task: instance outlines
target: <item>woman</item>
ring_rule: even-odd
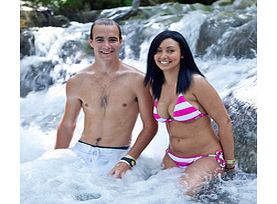
[[[147,63],[147,70],[145,78],[145,85],[150,85],[150,91],[154,99],[154,109],[153,111],[155,119],[160,122],[165,122],[169,136],[169,146],[163,159],[163,164],[164,168],[178,167],[184,169],[185,174],[181,178],[186,187],[186,193],[189,195],[195,195],[204,184],[223,172],[224,168],[229,170],[235,168],[234,150],[234,143],[231,120],[218,94],[205,78],[196,65],[189,47],[184,37],[179,32],[166,30],[155,37],[152,42],[149,49]],[[217,134],[212,127],[212,119],[217,124],[218,128]]]

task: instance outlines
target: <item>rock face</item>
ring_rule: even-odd
[[[235,155],[237,159],[239,168],[245,172],[250,173],[257,173],[257,112],[256,97],[252,94],[256,92],[256,77],[250,80],[250,83],[245,83],[244,85],[237,89],[224,99],[224,102],[233,123],[233,131],[235,139]]]
[[[24,97],[28,95],[29,92],[34,91],[40,91],[46,89],[54,83],[54,80],[50,73],[53,70],[54,66],[50,60],[46,61],[40,61],[39,63],[29,64],[29,66],[25,66],[25,70],[21,70],[20,77],[20,97]]]
[[[25,30],[20,33],[20,56],[21,60],[24,56],[28,56],[35,55],[35,50],[34,45],[35,37],[32,32]]]
[[[239,58],[242,56],[248,58],[255,58],[257,50],[257,19],[249,20],[253,18],[251,15],[247,18],[241,18],[240,15],[235,16],[230,12],[220,12],[206,20],[201,26],[199,37],[196,49],[197,55],[201,56],[206,54],[208,52],[212,53],[218,57],[223,56],[233,56]],[[227,29],[232,30],[227,37],[225,33]],[[224,32],[225,34],[223,39]]]
[[[257,173],[257,115],[257,109],[244,102],[240,101],[235,98],[230,98],[226,100],[230,102],[226,105],[231,118],[233,122],[233,129],[235,140],[235,145],[236,157],[238,162],[238,166],[245,172],[250,173]]]
[[[49,10],[43,11],[38,11],[34,9],[29,9],[31,10],[21,10],[20,13],[20,28],[22,29],[32,27],[36,27],[53,26],[64,27],[68,25],[69,25],[69,19],[62,15],[53,15]]]

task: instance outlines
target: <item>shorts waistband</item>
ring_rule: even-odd
[[[116,147],[103,146],[95,145],[84,142],[80,140],[78,140],[78,142],[94,147],[100,148],[113,149],[118,149],[125,150],[129,149],[130,146],[126,146]]]

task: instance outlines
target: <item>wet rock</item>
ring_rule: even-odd
[[[51,75],[50,72],[53,70],[54,66],[51,61],[41,61],[40,63],[32,64],[28,65],[30,66],[25,66],[25,70],[21,70],[20,77],[20,97],[26,97],[30,91],[40,91],[46,89],[50,86],[54,84],[54,79]]]
[[[221,11],[207,18],[207,19],[201,26],[199,34],[199,38],[197,42],[196,53],[198,56],[202,56],[206,54],[219,57],[226,56],[233,56],[237,58],[255,58],[257,50],[257,30],[256,26],[257,22],[255,13],[243,14],[242,11],[236,11],[241,14],[234,13],[234,11]]]
[[[235,139],[235,156],[237,160],[239,168],[243,171],[249,173],[257,173],[257,108],[255,104],[253,104],[253,100],[246,101],[241,99],[237,97],[236,92],[240,92],[240,89],[237,90],[225,98],[224,101],[225,106],[231,118],[233,127],[233,131]],[[242,88],[245,89],[245,87]]]
[[[24,56],[28,56],[35,55],[35,50],[34,45],[35,37],[33,33],[28,31],[29,30],[25,30],[21,32],[20,33],[20,54],[21,60]]]

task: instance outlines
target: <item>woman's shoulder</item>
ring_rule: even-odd
[[[199,74],[193,74],[192,77],[192,83],[195,84],[202,83],[206,83],[207,82],[206,78]]]
[[[192,81],[191,88],[196,89],[201,89],[205,87],[210,85],[206,78],[199,74],[193,74],[192,77]]]
[[[206,78],[201,75],[197,74],[194,74],[192,79],[192,83],[191,88],[194,92],[202,93],[203,92],[208,92],[214,90],[213,86],[210,83]]]

